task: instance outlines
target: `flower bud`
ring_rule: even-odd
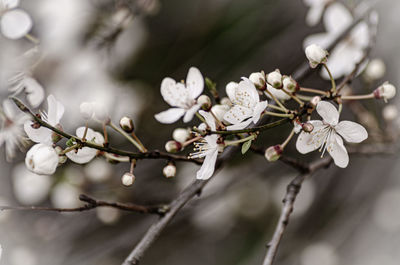
[[[182,144],[177,141],[172,140],[168,141],[165,145],[165,148],[168,153],[174,153],[179,152],[182,148]]]
[[[91,119],[94,115],[95,109],[95,104],[91,102],[84,102],[80,104],[80,114],[82,115],[83,119],[87,120]]]
[[[312,132],[314,128],[313,124],[312,124],[308,122],[307,122],[303,124],[302,127],[302,128],[304,132],[308,132],[308,133]]]
[[[267,75],[267,82],[273,87],[278,89],[282,87],[282,76],[279,70],[278,69],[272,72]]]
[[[310,104],[311,106],[315,108],[320,101],[321,101],[321,97],[319,96],[315,96],[311,99]]]
[[[177,128],[173,131],[172,138],[176,141],[182,143],[186,142],[189,139],[190,135],[190,131],[189,129],[181,128]]]
[[[131,119],[128,117],[125,116],[120,119],[120,123],[119,123],[121,128],[126,132],[128,133],[132,133],[134,130],[134,125],[132,119]]]
[[[386,82],[380,86],[376,89],[375,89],[373,93],[375,97],[375,98],[379,99],[382,98],[386,101],[389,99],[393,98],[396,94],[396,88],[391,84],[387,82]]]
[[[207,111],[211,109],[212,103],[210,97],[209,97],[206,95],[201,95],[197,100],[198,104],[200,104],[202,108],[202,109]]]
[[[318,45],[314,44],[313,44],[306,47],[305,52],[306,56],[309,61],[310,67],[313,68],[317,67],[319,64],[326,63],[327,61],[327,57],[329,53],[324,49]]]
[[[287,91],[292,93],[298,90],[299,86],[297,82],[291,77],[287,76],[284,76],[283,79],[282,84],[283,82],[283,88]]]
[[[385,63],[380,59],[374,59],[370,61],[367,67],[364,72],[364,76],[367,80],[372,81],[380,79],[385,75],[386,69]]]
[[[172,164],[169,164],[163,168],[163,175],[168,178],[175,177],[176,173],[176,166]]]
[[[99,105],[100,104],[95,104],[95,110],[94,115],[96,119],[105,124],[106,124],[110,123],[111,119],[109,115],[107,110],[104,107]]]
[[[232,105],[232,103],[228,97],[223,97],[220,101],[221,105],[227,105],[225,106],[231,107]]]
[[[135,180],[135,176],[131,173],[130,172],[126,172],[122,177],[121,180],[123,185],[128,187],[132,185],[133,184]]]
[[[33,172],[37,174],[51,175],[55,172],[59,162],[59,157],[55,149],[50,146],[43,144],[36,144],[26,153],[25,163],[28,169]]]
[[[387,121],[391,121],[395,120],[398,116],[398,110],[396,106],[394,105],[388,105],[384,107],[382,112],[383,118]]]
[[[279,159],[283,151],[281,145],[274,145],[276,146],[271,146],[266,149],[265,153],[265,157],[269,162],[273,162]]]
[[[262,72],[255,72],[251,74],[250,73],[249,79],[255,86],[257,89],[261,90],[265,90],[266,86],[265,74]]]

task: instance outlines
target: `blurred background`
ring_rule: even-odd
[[[167,0],[112,1],[108,0],[36,0],[21,2],[21,8],[29,12],[34,22],[32,34],[41,40],[40,48],[45,57],[33,74],[48,94],[53,94],[66,108],[62,123],[64,130],[72,133],[85,122],[79,115],[79,104],[84,101],[97,101],[107,108],[115,123],[125,114],[134,118],[137,135],[148,149],[162,149],[176,127],[186,127],[183,123],[168,125],[159,124],[152,115],[168,108],[159,93],[161,80],[168,75],[177,80],[184,79],[189,68],[194,65],[215,82],[220,93],[225,96],[225,84],[260,70],[268,72],[278,69],[288,75],[304,62],[303,41],[308,35],[325,31],[322,23],[312,28],[304,24],[308,8],[303,1],[247,0]],[[333,166],[306,180],[295,205],[295,210],[277,256],[276,264],[309,265],[371,265],[375,264],[396,265],[400,257],[400,188],[398,155],[354,156],[345,170]],[[190,265],[261,264],[278,218],[287,185],[297,172],[281,162],[269,163],[263,157],[248,153],[243,156],[239,153],[213,178],[199,198],[194,199],[183,209],[146,254],[141,264]],[[0,264],[11,265],[108,265],[121,263],[148,228],[159,217],[117,211],[109,207],[86,212],[68,214],[20,211],[0,211],[0,243],[4,251]],[[161,174],[166,160],[140,161],[135,169],[136,183],[130,187],[121,186],[120,176],[130,168],[127,164],[111,165],[99,157],[87,165],[67,164],[59,168],[54,176],[40,176],[29,173],[24,166],[24,154],[20,153],[11,163],[7,163],[2,149],[0,156],[0,205],[35,205],[61,207],[76,207],[82,204],[77,198],[81,192],[100,199],[145,204],[169,203],[185,187],[193,181],[198,166],[178,162],[176,178],[167,179]],[[386,64],[386,76],[373,85],[378,85],[386,80],[398,85],[400,50],[398,31],[400,2],[384,0],[377,2],[376,8],[380,16],[380,21],[376,44],[370,57],[383,59]],[[14,70],[15,59],[33,46],[28,40],[12,41],[0,37],[0,99],[7,98],[7,75]],[[282,142],[289,129],[290,125],[268,131],[256,144],[266,147]],[[306,87],[328,87],[330,82],[322,80],[316,71],[300,82]],[[382,103],[373,101],[364,106],[372,110],[379,125],[383,128]],[[111,134],[111,142],[114,146],[127,149],[132,148],[117,135]],[[292,142],[287,153],[308,162],[319,154],[300,157]],[[354,82],[354,91],[362,91],[364,82]],[[131,20],[125,5],[127,1],[134,14]],[[354,119],[353,115],[345,108],[345,116]],[[351,7],[360,1],[349,1],[345,2]],[[392,128],[398,128],[398,121],[394,118]],[[45,102],[40,109],[48,109]],[[99,129],[94,122],[91,127]]]

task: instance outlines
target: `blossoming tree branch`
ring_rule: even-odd
[[[370,61],[364,70],[373,29],[365,20],[355,24],[353,15],[344,5],[330,1],[305,1],[310,7],[310,12],[307,16],[307,23],[315,26],[323,15],[326,33],[310,36],[305,41],[305,56],[311,70],[320,71],[322,78],[330,81],[330,88],[306,87],[289,74],[276,70],[254,72],[245,77],[235,77],[233,81],[226,84],[224,97],[213,81],[205,77],[197,67],[189,68],[185,81],[177,81],[170,77],[165,77],[160,84],[160,92],[167,109],[153,116],[161,124],[173,124],[180,120],[188,124],[188,128],[175,128],[172,132],[172,139],[165,142],[165,151],[149,150],[137,135],[133,120],[126,116],[115,122],[101,104],[94,102],[81,102],[80,113],[84,122],[75,128],[63,127],[62,118],[69,113],[62,101],[51,95],[47,95],[47,110],[38,109],[45,97],[44,89],[32,75],[32,70],[43,60],[38,39],[29,34],[32,24],[30,16],[18,7],[19,1],[4,0],[0,2],[2,35],[10,39],[27,38],[35,47],[25,55],[35,59],[29,69],[21,71],[11,79],[10,98],[4,101],[1,113],[3,125],[0,137],[0,143],[6,146],[7,159],[11,160],[15,154],[15,149],[34,143],[26,153],[25,166],[35,174],[52,175],[69,161],[79,164],[88,164],[96,157],[101,157],[111,163],[126,163],[126,173],[121,176],[121,184],[128,187],[135,184],[135,165],[144,159],[159,159],[167,161],[162,173],[168,179],[177,175],[177,161],[201,165],[195,174],[196,181],[168,206],[147,206],[100,201],[84,195],[80,198],[87,206],[71,209],[60,209],[44,207],[29,207],[30,210],[70,211],[77,212],[100,207],[114,207],[121,210],[159,214],[162,218],[151,227],[123,264],[137,264],[146,250],[180,209],[204,187],[215,171],[232,152],[240,152],[244,156],[249,150],[263,154],[268,162],[281,161],[292,166],[301,173],[289,186],[282,213],[264,263],[272,264],[296,197],[305,178],[318,169],[333,163],[340,168],[345,168],[351,163],[346,144],[358,144],[368,140],[369,129],[354,121],[341,119],[341,114],[351,105],[366,100],[382,100],[386,102],[396,95],[396,87],[385,81],[366,94],[352,94],[347,85],[361,72],[372,81],[381,79],[382,62]],[[263,134],[268,135],[273,129],[289,123],[290,127],[280,142],[267,146],[260,146],[256,139]],[[295,146],[299,156],[313,152],[319,152],[321,158],[308,164],[303,164],[286,155],[286,148],[291,145]],[[110,130],[114,131],[131,145],[123,149],[115,148],[109,137]],[[342,35],[345,30],[353,41],[347,43]],[[22,112],[15,113],[10,103],[14,103]],[[327,48],[335,41],[337,45],[328,53]],[[22,207],[2,207],[2,209],[25,209]],[[96,131],[91,128],[95,124],[102,130]],[[344,82],[337,84],[339,77],[344,77]],[[371,14],[369,20],[376,21]],[[337,17],[344,18],[338,22]]]

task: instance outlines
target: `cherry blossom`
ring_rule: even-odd
[[[243,76],[243,80],[236,86],[232,85],[226,87],[226,91],[229,98],[233,104],[233,106],[224,116],[224,120],[234,125],[227,126],[227,130],[233,130],[242,129],[248,126],[252,122],[257,123],[260,118],[262,112],[264,111],[268,104],[267,101],[260,101],[259,95],[256,88],[252,82]]]
[[[16,95],[24,91],[27,95],[27,99],[31,106],[35,108],[39,106],[44,100],[45,94],[44,90],[41,84],[28,73],[23,72],[20,72],[8,81],[12,85],[8,90]]]
[[[40,174],[51,175],[55,172],[59,162],[59,157],[57,153],[54,148],[48,145],[39,143],[33,146],[26,154],[25,163],[28,169],[36,174]]]
[[[49,95],[47,99],[48,105],[48,113],[42,112],[41,115],[42,120],[54,127],[58,126],[62,117],[64,113],[64,106],[58,101],[57,101],[53,95]],[[53,133],[50,129],[43,127],[36,128],[34,121],[27,121],[24,125],[25,132],[32,141],[38,143],[42,143],[50,145],[53,143],[52,137]]]
[[[204,80],[202,75],[200,71],[195,67],[191,67],[188,73],[185,84],[177,82],[173,79],[168,77],[164,78],[161,84],[161,93],[164,99],[172,108],[162,112],[155,115],[155,117],[159,122],[168,124],[173,123],[183,116],[183,121],[188,122],[192,119],[196,112],[200,109],[201,105],[197,103],[196,98],[203,92],[204,84]]]
[[[309,121],[314,127],[313,131],[310,133],[302,131],[299,136],[296,143],[296,148],[300,153],[305,154],[313,151],[319,148],[323,156],[326,149],[333,159],[335,164],[339,167],[346,168],[349,162],[349,156],[343,142],[342,136],[347,142],[355,143],[359,143],[367,139],[368,134],[364,127],[352,121],[343,121],[339,122],[339,113],[335,107],[330,102],[322,101],[317,104],[316,110],[323,120],[313,120]]]
[[[220,150],[219,144],[217,143],[219,136],[215,134],[209,135],[204,137],[200,142],[195,142],[195,153],[191,153],[190,156],[192,159],[205,157],[204,162],[198,172],[197,170],[196,177],[198,179],[207,180],[213,175],[215,168],[215,164],[217,159],[218,153]],[[214,131],[216,130],[216,124],[215,120],[212,115],[208,112],[203,111],[199,111],[200,115],[202,115],[210,129]]]
[[[362,58],[364,54],[364,49],[368,46],[369,40],[369,33],[368,26],[365,22],[361,22],[353,28],[347,37],[336,45],[334,49],[330,52],[330,56],[327,65],[335,79],[347,74],[353,71],[354,67]],[[342,4],[338,3],[333,3],[326,8],[323,20],[326,31],[326,33],[321,33],[309,36],[304,41],[304,48],[315,43],[326,49],[329,45],[331,43],[351,25],[353,21],[353,17],[349,10]],[[322,78],[329,79],[329,74],[325,71],[321,71]]]
[[[25,36],[31,29],[33,24],[32,20],[29,14],[22,10],[17,8],[19,4],[20,0],[2,0],[0,3],[0,26],[1,32],[6,38],[13,39],[18,39]]]
[[[3,103],[3,109],[0,116],[2,120],[2,126],[0,132],[0,147],[4,142],[6,151],[6,157],[9,162],[15,155],[15,151],[16,147],[22,148],[26,144],[27,140],[24,133],[23,126],[25,122],[29,120],[28,116],[21,112],[16,113],[13,108],[13,103],[6,99]]]
[[[66,153],[67,157],[74,162],[80,164],[84,164],[89,162],[95,157],[97,153],[97,149],[87,147],[83,147],[77,151],[75,150]],[[104,144],[104,138],[101,133],[95,131],[89,128],[87,130],[86,137],[85,137],[89,143],[90,142],[100,145]],[[84,134],[85,128],[86,127],[79,127],[76,131],[76,136],[82,138]]]

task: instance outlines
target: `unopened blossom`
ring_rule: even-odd
[[[255,72],[250,74],[249,79],[254,84],[256,88],[260,90],[264,90],[266,86],[266,81],[264,72]]]
[[[212,104],[210,97],[206,95],[201,95],[197,100],[197,102],[201,107],[203,110],[207,110],[207,111],[211,108]]]
[[[278,69],[274,71],[267,74],[267,82],[273,87],[278,89],[282,87],[282,76],[279,70]]]
[[[126,172],[126,174],[125,172],[121,178],[121,181],[123,185],[128,187],[132,185],[133,184],[135,180],[135,176],[131,173],[130,172]]]
[[[283,151],[281,145],[274,145],[276,146],[271,146],[267,148],[264,155],[265,157],[269,162],[273,162],[279,159]]]
[[[320,64],[326,63],[327,61],[328,52],[320,46],[316,44],[312,44],[308,46],[307,46],[305,50],[305,52],[306,56],[309,61],[310,67],[313,68],[317,67]]]
[[[317,25],[320,21],[323,13],[326,6],[334,0],[303,0],[304,3],[308,6],[309,6],[309,9],[306,16],[306,24],[309,26],[313,26]]]
[[[334,105],[326,101],[322,101],[317,104],[316,110],[323,120],[313,120],[309,121],[314,127],[312,132],[310,133],[302,131],[299,136],[296,143],[296,148],[300,153],[305,154],[318,149],[322,152],[322,157],[327,150],[337,166],[343,168],[347,167],[349,160],[348,154],[343,142],[343,138],[348,142],[355,143],[359,143],[367,139],[368,134],[364,127],[352,121],[343,121],[339,122],[339,113]]]
[[[173,131],[172,138],[176,141],[182,143],[187,141],[189,139],[191,132],[190,134],[190,129],[186,128],[177,128]]]
[[[134,130],[134,125],[132,119],[128,117],[125,116],[120,119],[120,123],[119,123],[121,128],[126,132],[128,133],[132,133]]]
[[[373,91],[375,98],[379,99],[383,98],[386,102],[389,99],[393,98],[396,94],[396,89],[393,85],[388,82],[386,82],[384,83],[376,89]]]
[[[288,76],[284,76],[283,79],[282,84],[283,82],[283,87],[286,91],[291,92],[295,92],[298,88],[298,84],[292,77]]]
[[[1,32],[6,38],[13,39],[18,39],[25,36],[31,29],[33,24],[30,15],[23,10],[18,8],[20,0],[2,0],[0,3],[0,28]]]
[[[55,172],[59,162],[59,158],[54,148],[49,145],[39,143],[33,146],[26,154],[25,163],[28,169],[36,174],[40,174],[51,175]]]
[[[20,72],[7,81],[11,85],[9,91],[16,95],[22,92],[24,92],[28,101],[31,106],[35,108],[39,106],[43,102],[45,95],[44,89],[41,84],[28,73],[24,72]]]
[[[24,125],[24,129],[29,138],[34,142],[38,143],[42,143],[50,145],[53,143],[53,132],[49,129],[45,127],[41,126],[36,128],[36,124],[32,121],[27,121]],[[64,113],[64,106],[60,102],[55,99],[53,95],[49,95],[47,99],[48,105],[48,112],[41,112],[41,119],[49,124],[54,127],[58,126],[62,117]]]
[[[168,141],[165,145],[165,150],[169,153],[174,153],[178,152],[182,150],[182,144],[180,142],[173,140]]]
[[[163,174],[166,178],[170,178],[175,177],[176,173],[176,166],[172,164],[169,164],[163,168]]]
[[[234,106],[224,115],[224,120],[232,124],[226,128],[229,130],[233,130],[242,129],[246,127],[252,123],[256,124],[259,120],[262,113],[268,105],[267,101],[260,101],[259,95],[257,90],[252,82],[248,78],[243,78],[243,80],[236,86],[227,87],[226,92]]]
[[[372,81],[381,79],[385,74],[386,70],[386,67],[384,62],[380,59],[372,59],[368,64],[364,72],[364,77],[368,80]]]
[[[173,79],[168,77],[164,78],[161,84],[161,93],[164,99],[172,108],[155,115],[155,117],[159,122],[169,124],[175,122],[183,116],[183,121],[187,122],[191,121],[196,112],[200,109],[201,105],[196,100],[203,91],[204,87],[204,80],[200,71],[194,67],[190,67],[185,84],[177,82]]]
[[[0,115],[1,120],[0,139],[0,146],[4,144],[6,152],[6,157],[7,161],[11,161],[11,160],[15,155],[15,150],[17,147],[21,149],[27,144],[27,140],[23,128],[24,123],[29,120],[29,117],[23,113],[19,112],[15,112],[13,108],[13,103],[9,100],[5,100],[3,103],[3,108]]]
[[[330,53],[329,59],[327,65],[335,79],[352,72],[357,63],[361,60],[364,55],[364,49],[368,46],[369,40],[369,31],[367,23],[363,22],[360,22],[351,30],[348,36],[338,43]],[[329,5],[324,13],[323,22],[326,32],[312,35],[306,38],[303,43],[305,48],[311,44],[316,44],[325,49],[353,23],[353,18],[351,13],[343,4],[336,2]],[[329,80],[330,79],[328,73],[323,68],[321,72],[322,77]]]
[[[89,120],[93,118],[95,111],[96,107],[94,102],[82,102],[80,105],[80,113],[84,120]]]
[[[197,158],[201,158],[205,157],[202,166],[196,174],[196,178],[204,180],[209,179],[213,174],[215,169],[215,165],[219,151],[222,151],[218,144],[218,140],[219,136],[215,134],[206,136],[198,142],[195,143],[195,147],[194,149],[195,153],[192,153],[188,156],[193,159]],[[203,116],[207,124],[211,130],[216,131],[216,125],[215,120],[209,112],[201,111],[199,113]]]
[[[98,150],[93,148],[88,147],[84,146],[86,147],[79,148],[78,150],[74,150],[70,151],[65,154],[69,159],[76,163],[80,164],[84,164],[90,162],[96,155]],[[93,143],[98,145],[102,145],[104,142],[104,138],[102,134],[93,130],[89,128],[87,128],[86,137],[85,136],[86,142],[88,142]],[[83,136],[85,131],[85,127],[79,127],[76,131],[76,136],[80,137],[81,139]]]

